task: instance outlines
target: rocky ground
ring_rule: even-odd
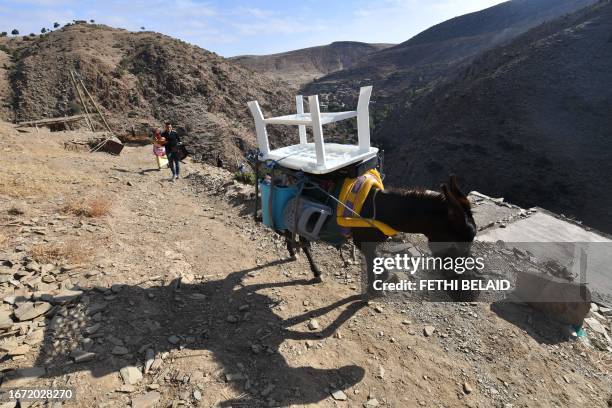
[[[64,141],[92,136],[77,133],[17,132],[12,126],[0,123],[3,156],[10,157],[0,168],[0,293],[0,359],[2,389],[21,387],[75,387],[77,400],[49,405],[84,407],[244,406],[439,407],[610,406],[610,347],[604,343],[610,328],[609,311],[593,308],[587,340],[559,336],[551,322],[525,305],[506,305],[502,311],[488,303],[431,303],[394,297],[367,303],[360,300],[360,261],[344,264],[336,251],[317,244],[314,253],[326,276],[323,283],[313,284],[306,260],[289,261],[283,244],[274,234],[253,221],[248,203],[253,189],[234,182],[229,171],[190,162],[183,167],[183,178],[172,184],[167,171],[157,172],[149,147],[126,147],[119,157],[63,149]],[[48,404],[22,402],[20,406],[43,406]]]

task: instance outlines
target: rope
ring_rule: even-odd
[[[343,207],[347,209],[358,218],[362,219],[372,226],[373,228],[378,229],[378,227],[372,222],[375,220],[363,217],[352,209],[332,195],[330,194],[319,186],[311,183],[315,189],[319,190],[321,192],[326,195],[334,201],[339,204]]]
[[[373,202],[372,200],[373,206],[373,217],[372,217],[375,221],[376,217],[376,212],[377,214],[376,207],[376,197],[379,190],[379,189],[374,188]]]

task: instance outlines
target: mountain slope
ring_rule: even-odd
[[[375,99],[381,102],[392,101],[396,95],[417,94],[433,86],[453,73],[461,63],[465,63],[470,58],[485,50],[493,48],[546,21],[577,10],[595,2],[595,0],[513,0],[473,13],[451,19],[430,28],[401,44],[369,55],[361,62],[347,69],[323,77],[306,86],[306,93],[328,93],[349,95],[353,96],[360,85],[373,83],[375,87]]]
[[[13,63],[9,71],[9,84],[12,89],[11,113],[4,113],[4,119],[21,121],[75,114],[80,108],[68,74],[71,69],[77,70],[107,116],[114,131],[121,137],[128,136],[133,126],[137,133],[145,133],[151,126],[159,126],[165,120],[173,121],[200,158],[201,154],[212,159],[219,152],[233,164],[244,148],[254,144],[255,138],[251,117],[246,106],[247,101],[257,99],[264,110],[281,109],[291,98],[284,85],[242,67],[206,50],[160,34],[149,32],[136,33],[100,25],[75,24],[49,34],[26,40],[22,38],[1,39],[3,47],[10,55]]]
[[[607,0],[596,5],[531,30],[508,45],[483,54],[453,81],[407,104],[398,106],[377,130],[377,140],[387,148],[387,167],[390,183],[412,185],[416,183],[428,186],[436,185],[450,172],[458,173],[471,188],[504,197],[523,206],[537,205],[577,217],[592,226],[608,231],[612,231],[612,220],[607,209],[612,205],[612,193],[609,189],[612,171],[610,146],[612,123],[612,34],[612,4]]]
[[[258,72],[267,74],[274,78],[284,80],[295,85],[299,85],[325,75],[351,66],[360,61],[368,54],[390,47],[390,44],[375,44],[347,41],[341,41],[322,46],[318,46],[270,55],[248,55],[234,57],[230,59],[246,67]]]

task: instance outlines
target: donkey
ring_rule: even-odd
[[[401,232],[424,234],[428,239],[433,256],[450,257],[468,256],[477,231],[469,200],[459,187],[455,176],[451,176],[448,184],[441,184],[441,193],[422,189],[414,189],[405,191],[383,190],[377,191],[373,188],[366,199],[360,214],[361,217],[378,220]],[[367,265],[367,285],[371,295],[372,285],[375,279],[387,280],[388,276],[383,275],[377,278],[373,271],[373,263],[376,247],[372,243],[386,242],[387,236],[375,228],[353,228],[351,232],[355,246],[364,254]],[[300,237],[300,245],[306,256],[314,276],[313,282],[321,282],[321,273],[314,261],[309,242]],[[291,257],[296,257],[292,240],[287,239],[287,248]]]

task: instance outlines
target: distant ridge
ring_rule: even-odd
[[[457,70],[458,66],[467,62],[475,56],[484,51],[506,43],[522,33],[542,23],[593,4],[598,0],[512,0],[480,11],[464,15],[445,21],[430,28],[402,43],[365,56],[362,60],[350,67],[324,76],[305,86],[305,93],[326,93],[348,95],[363,84],[375,84],[374,98],[381,102],[388,100],[393,101],[396,95],[416,94],[431,88]]]
[[[392,44],[373,44],[349,41],[338,41],[328,45],[311,47],[292,51],[268,55],[246,55],[234,57],[230,59],[257,72],[266,74],[274,78],[284,80],[296,86],[330,73],[347,68],[360,61],[367,55],[392,46]]]

